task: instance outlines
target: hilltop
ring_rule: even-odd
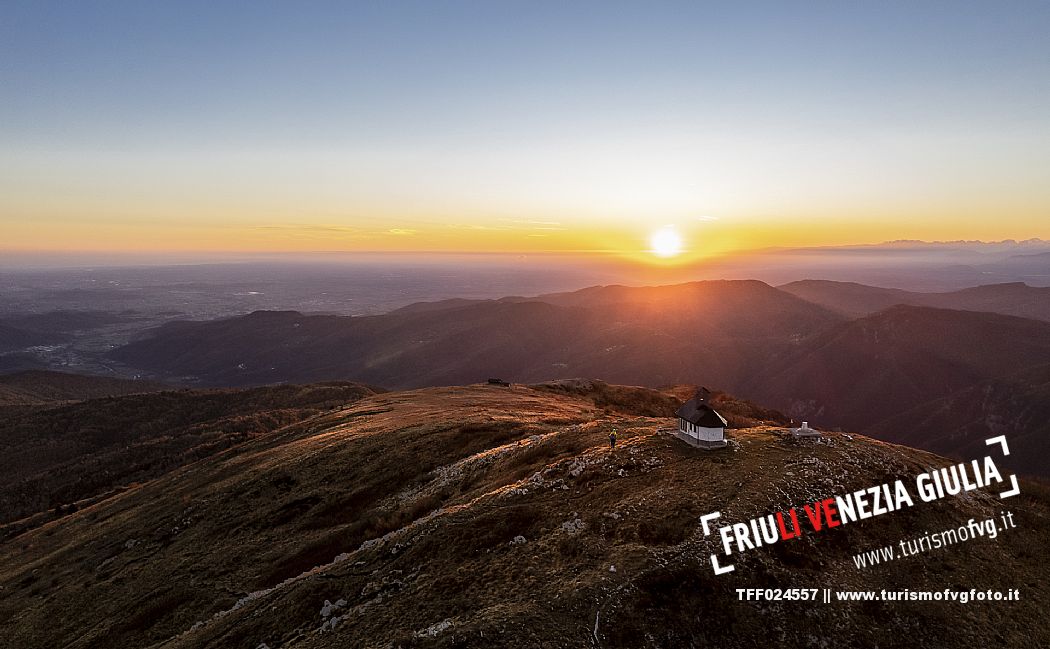
[[[444,387],[366,396],[350,405],[262,434],[0,544],[0,635],[10,646],[90,648],[277,647],[675,647],[690,646],[753,647],[773,640],[788,646],[811,646],[818,636],[851,647],[1045,645],[1050,638],[1038,623],[1050,597],[1043,547],[1050,541],[1050,501],[1044,488],[1025,483],[1023,494],[1005,503],[985,492],[938,501],[742,556],[733,574],[715,577],[706,558],[716,549],[699,527],[699,516],[714,510],[735,521],[952,463],[942,457],[853,435],[830,433],[819,439],[795,440],[760,408],[724,396],[720,408],[749,427],[731,431],[731,447],[713,452],[694,449],[660,431],[673,421],[661,414],[674,394],[585,382],[552,385]],[[828,586],[846,589],[1021,588],[1024,599],[1007,605],[807,603],[737,602],[735,588]],[[850,556],[910,536],[996,515],[1006,506],[1014,512],[1019,530],[911,559],[858,571]],[[605,437],[614,426],[621,432],[619,448],[610,451]]]

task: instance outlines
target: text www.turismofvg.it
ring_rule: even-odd
[[[854,565],[859,569],[893,561],[899,558],[915,556],[922,553],[947,547],[978,538],[995,539],[1000,532],[1015,528],[1012,511],[1004,511],[999,516],[981,520],[971,519],[964,525],[938,532],[930,533],[902,540],[895,544],[859,553],[853,556]]]

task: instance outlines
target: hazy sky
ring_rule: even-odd
[[[683,258],[761,246],[873,242],[887,239],[1050,238],[1050,2],[839,2],[767,3],[361,2],[7,2],[0,3],[0,250],[609,250],[630,254],[648,249],[651,232],[669,226],[682,238]]]

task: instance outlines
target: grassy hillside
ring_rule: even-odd
[[[4,409],[0,421],[0,525],[0,539],[65,514],[138,481],[144,481],[255,437],[377,392],[372,388],[352,383],[331,383],[302,386],[280,386],[240,390],[186,390],[93,399],[58,406]],[[14,522],[34,514],[31,519]]]
[[[720,509],[727,520],[739,520],[950,464],[931,454],[845,434],[797,441],[770,424],[733,431],[729,449],[701,452],[659,431],[673,420],[637,414],[666,397],[612,389],[602,405],[593,390],[475,386],[373,395],[343,409],[275,430],[0,544],[0,637],[18,647],[127,648],[516,647],[755,647],[774,640],[787,646],[811,646],[818,637],[840,646],[1043,646],[1050,640],[1040,621],[1050,599],[1050,580],[1041,548],[1050,542],[1050,503],[1044,490],[1030,486],[1008,504],[1020,526],[993,541],[980,540],[918,558],[858,571],[849,556],[913,535],[999,514],[1005,503],[985,493],[939,501],[746,554],[732,574],[715,577],[706,559],[716,548],[699,527],[699,515]],[[1006,605],[753,603],[737,601],[734,588],[829,586],[847,589],[1021,588],[1023,600]],[[620,445],[611,451],[605,439],[613,426],[620,431]]]

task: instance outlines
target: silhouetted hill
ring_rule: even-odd
[[[899,304],[971,311],[982,311],[1050,321],[1050,287],[1033,287],[1020,282],[985,285],[944,293],[923,293],[890,288],[883,288],[854,283],[822,280],[803,280],[783,285],[777,288],[806,300],[823,306],[837,313],[853,317],[868,315]]]
[[[731,448],[713,452],[697,450],[662,432],[673,420],[600,409],[591,396],[522,387],[477,386],[374,395],[341,409],[276,429],[0,544],[0,636],[21,649],[61,647],[107,648],[410,647],[756,647],[775,639],[786,646],[809,646],[817,635],[831,646],[1044,646],[1050,639],[1040,620],[1050,593],[1048,568],[1040,548],[1050,541],[1050,505],[1043,489],[1030,485],[1009,504],[1019,528],[929,554],[858,571],[850,556],[918,534],[999,516],[1004,502],[986,493],[942,500],[748,552],[730,575],[714,576],[708,559],[717,542],[703,536],[698,516],[719,509],[728,520],[740,520],[951,464],[936,455],[834,432],[818,440],[796,440],[769,425],[733,431]],[[961,605],[954,602],[896,602],[893,606],[838,603],[739,601],[736,588],[826,587],[848,590],[1024,589],[1020,602]],[[611,389],[633,401],[658,403],[664,397]],[[610,451],[605,439],[613,426],[621,432],[618,448]]]
[[[807,335],[842,319],[822,308],[756,281],[711,281],[661,287],[598,287],[570,293],[463,304],[458,301],[369,317],[306,316],[292,312],[260,312],[238,318],[209,322],[179,322],[162,326],[150,336],[113,351],[112,357],[121,362],[169,378],[189,377],[208,385],[242,385],[289,381],[300,382],[345,377],[394,388],[470,383],[493,375],[521,383],[594,375],[615,383],[661,385],[688,382],[735,386],[776,356],[794,348]]]
[[[1050,323],[994,314],[907,306],[896,306],[874,315],[839,325],[808,342],[795,356],[769,368],[768,374],[757,376],[746,392],[750,398],[779,408],[792,416],[865,431],[885,420],[993,378],[1014,374],[1022,368],[1050,363]]]
[[[473,299],[454,298],[450,299],[428,302],[417,302],[395,310],[390,313],[401,314],[421,313],[431,311],[439,311],[466,307],[479,304],[495,302],[497,300],[485,300]],[[505,298],[503,301],[511,301]]]
[[[1033,287],[1021,282],[979,286],[948,293],[939,293],[929,294],[922,304],[933,307],[974,311],[983,311],[1041,320],[1050,322],[1050,287]]]
[[[242,390],[183,390],[94,399],[44,408],[10,408],[0,411],[0,519],[2,524],[56,507],[59,515],[80,501],[95,498],[132,483],[152,479],[168,471],[265,433],[374,393],[374,389],[354,383],[331,383],[302,386],[280,386]],[[6,529],[0,528],[0,537],[48,520],[40,517]],[[51,378],[69,382],[74,376],[39,372],[34,378],[41,381]],[[94,377],[85,377],[94,388]]]
[[[900,304],[915,304],[922,294],[895,288],[885,288],[870,286],[853,282],[843,282],[824,280],[801,280],[778,286],[779,289],[792,294],[802,299],[818,304],[843,315],[854,317],[864,316]]]
[[[959,457],[976,457],[988,438],[999,435],[1007,435],[1013,453],[1002,463],[1029,475],[1049,475],[1050,469],[1050,365],[1043,365],[998,378],[989,379],[955,392],[943,398],[927,402],[873,424],[866,429],[874,436]]]
[[[41,370],[34,370],[5,375],[0,375],[0,406],[23,405],[38,405],[47,403],[79,400],[168,390],[171,386],[153,381],[142,381],[83,375]]]

